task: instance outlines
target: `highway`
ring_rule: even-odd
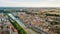
[[[27,33],[28,34],[40,34],[36,32],[31,29],[26,27],[20,20],[14,17],[15,16],[9,13],[8,15],[20,25]]]

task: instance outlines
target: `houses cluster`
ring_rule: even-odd
[[[59,23],[60,21],[59,21],[59,16],[56,16],[54,14],[56,13],[57,15],[60,15],[58,14],[59,10],[57,10],[56,11],[51,9],[51,10],[44,10],[43,9],[39,11],[34,11],[33,9],[32,11],[26,11],[26,12],[17,12],[17,13],[15,13],[16,14],[15,16],[18,16],[25,24],[28,24],[28,25],[33,25],[34,27],[37,27],[37,28],[42,30],[50,34],[59,34],[60,31],[60,29],[59,29],[60,27],[59,27],[60,26],[60,23]],[[53,14],[52,14],[53,16],[50,15],[45,15],[48,14],[48,13],[51,14],[53,12]],[[48,12],[51,12],[51,13]],[[58,11],[58,12],[57,11]],[[55,28],[55,29],[54,29]],[[57,29],[57,30],[56,30]]]

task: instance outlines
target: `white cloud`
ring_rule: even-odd
[[[60,0],[45,0],[47,1],[43,0],[41,2],[41,0],[38,2],[39,1],[31,2],[23,0],[22,1],[18,0],[1,0],[0,3],[0,7],[60,7]],[[31,0],[31,1],[32,1],[33,0]]]

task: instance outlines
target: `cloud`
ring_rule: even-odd
[[[32,0],[27,1],[29,0],[1,0],[0,3],[0,7],[60,7],[60,0],[34,0],[36,1]]]

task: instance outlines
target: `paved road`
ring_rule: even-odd
[[[16,19],[13,15],[9,13],[8,15],[20,25],[27,33],[28,34],[38,34],[38,33],[26,27],[20,20]]]
[[[39,28],[36,27],[32,25],[29,25],[27,26],[34,30],[40,33],[45,34],[49,34]]]

